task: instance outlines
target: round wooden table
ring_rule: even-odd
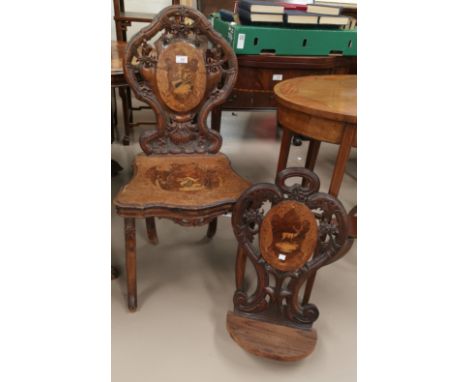
[[[278,106],[277,119],[283,130],[283,135],[278,163],[277,172],[283,170],[287,164],[292,135],[297,134],[310,138],[310,143],[306,160],[306,167],[312,170],[315,165],[321,142],[339,144],[339,148],[329,189],[330,194],[337,196],[343,179],[346,162],[352,147],[357,147],[356,137],[357,133],[356,102],[356,75],[321,75],[300,77],[283,81],[274,87],[274,91]]]

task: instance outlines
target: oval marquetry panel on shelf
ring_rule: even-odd
[[[260,248],[262,256],[270,265],[279,270],[284,271],[293,271],[303,266],[309,259],[312,255],[316,247],[318,232],[317,225],[315,217],[309,209],[304,205],[296,201],[286,200],[271,208],[263,220],[260,231]]]
[[[203,99],[206,87],[206,74],[205,61],[202,52],[189,43],[180,41],[170,44],[167,48],[163,49],[159,56],[156,71],[156,83],[154,87],[158,92],[163,102],[171,109],[178,112],[187,112],[198,106]]]

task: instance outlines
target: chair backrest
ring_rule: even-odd
[[[318,192],[320,184],[318,177],[308,169],[300,168],[288,168],[278,174],[275,184],[256,184],[244,192],[240,197],[233,210],[232,225],[239,244],[239,250],[249,258],[258,276],[257,288],[250,296],[243,287],[243,274],[242,267],[236,270],[237,289],[234,298],[235,310],[277,323],[286,322],[294,326],[309,326],[318,318],[318,311],[314,304],[300,304],[299,297],[301,288],[314,272],[323,266],[335,261],[347,253],[352,242],[348,238],[348,216],[342,204],[335,198],[329,194]],[[295,184],[291,186],[286,185],[286,180],[292,177],[302,177],[306,182],[306,186]],[[255,240],[258,236],[258,246]]]
[[[237,59],[232,49],[222,36],[215,31],[205,16],[195,9],[183,6],[169,6],[161,11],[148,26],[144,28],[132,38],[128,45],[124,65],[124,73],[127,81],[137,98],[149,104],[157,116],[156,130],[143,132],[140,137],[140,144],[145,154],[214,153],[218,152],[222,143],[221,135],[207,127],[207,116],[212,109],[226,100],[235,83],[237,74]]]

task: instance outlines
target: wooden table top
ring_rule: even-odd
[[[121,41],[111,41],[111,75],[118,75],[123,74],[123,61],[127,44],[127,42]]]
[[[280,105],[289,108],[318,117],[356,124],[357,119],[356,114],[356,93],[357,75],[316,75],[310,76],[299,77],[283,81],[278,84],[274,87],[274,92]]]

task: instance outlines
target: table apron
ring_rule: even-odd
[[[338,144],[342,141],[343,134],[346,126],[356,128],[356,124],[351,124],[344,122],[327,119],[315,116],[278,105],[277,114],[278,121],[280,125],[294,133],[302,135],[319,141]],[[355,132],[352,146],[357,148],[357,135]]]

